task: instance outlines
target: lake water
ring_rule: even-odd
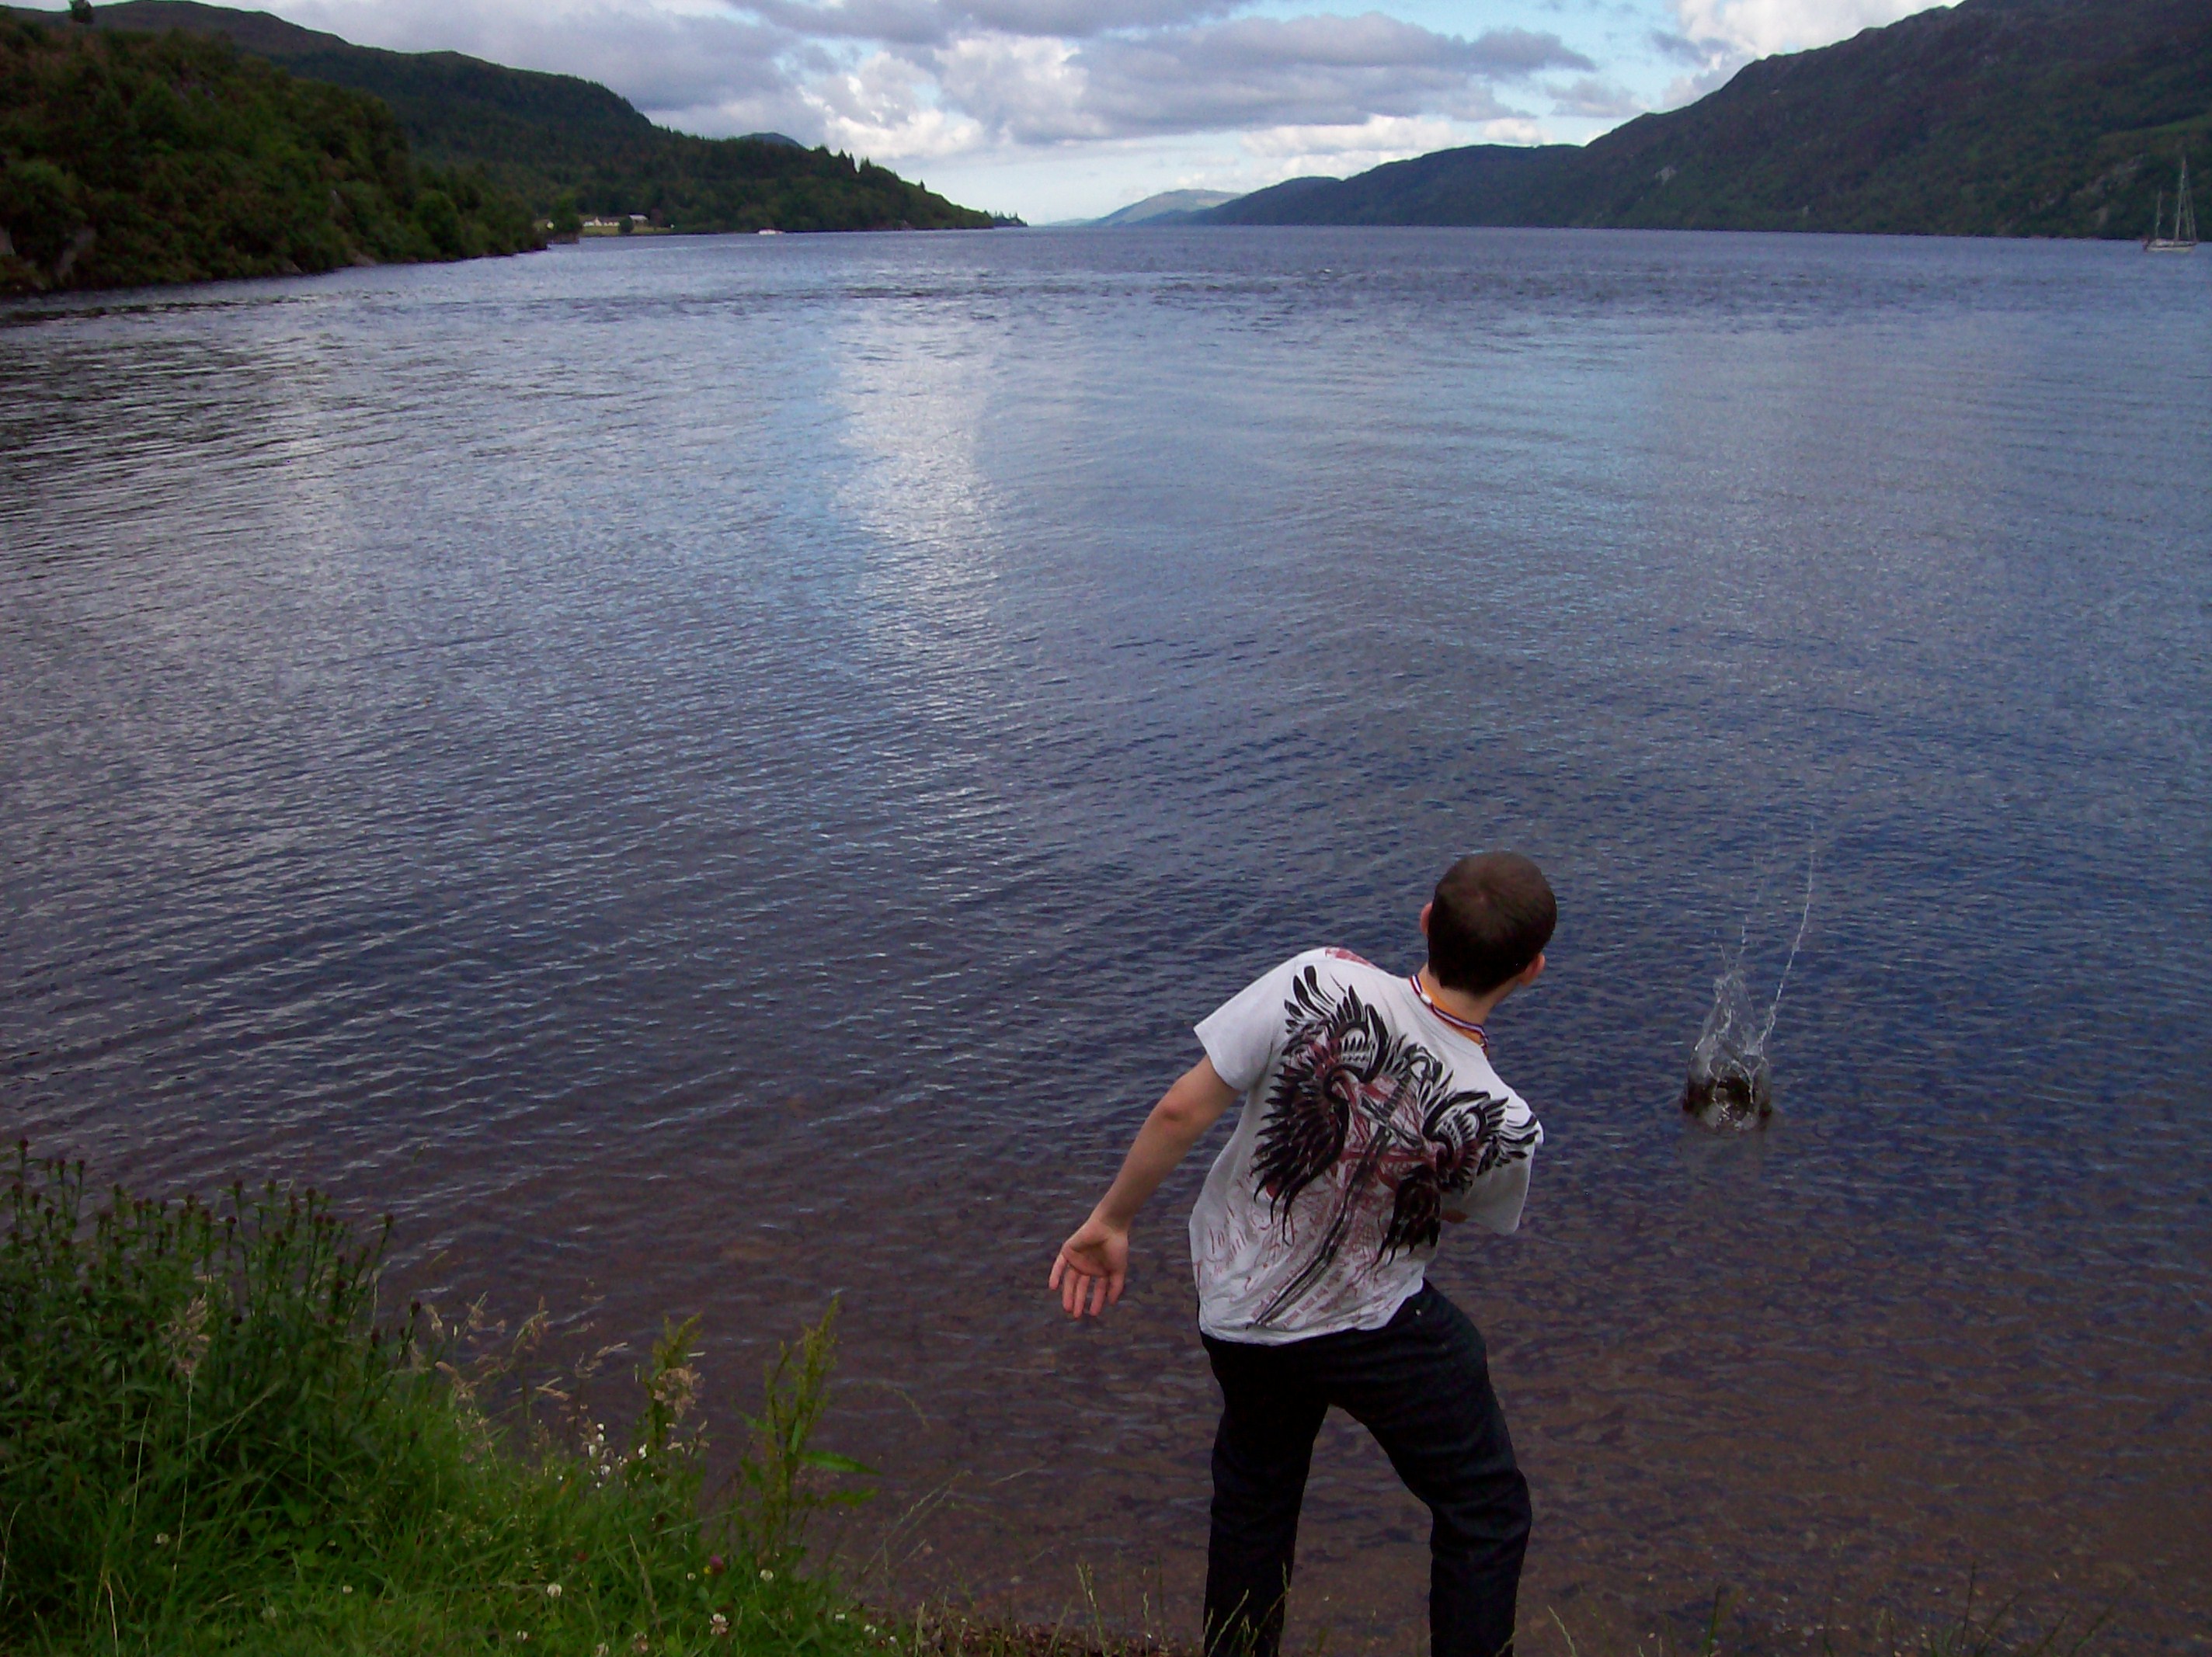
[[[1492,1024],[1497,1059],[1548,1130],[1522,1233],[1451,1240],[1435,1276],[1481,1323],[1538,1505],[1522,1620],[1530,1653],[1680,1642],[1724,1586],[1747,1650],[2013,1593],[2041,1624],[2112,1610],[2129,1651],[2212,1649],[2212,260],[2146,260],[2130,246],[1599,233],[1244,231],[599,241],[524,259],[14,306],[0,319],[0,1127],[166,1188],[277,1173],[397,1212],[410,1281],[593,1317],[599,1339],[705,1313],[710,1406],[734,1430],[764,1350],[842,1291],[843,1378],[827,1442],[882,1467],[884,1494],[836,1539],[878,1595],[944,1594],[1049,1621],[1091,1580],[1109,1621],[1194,1631],[1213,1411],[1180,1237],[1197,1157],[1143,1225],[1133,1297],[1101,1327],[1064,1327],[1042,1278],[1210,1009],[1276,959],[1322,942],[1413,965],[1425,888],[1459,851],[1510,844],[1545,863],[1562,899],[1551,973]],[[1333,1424],[1316,1458],[1291,1640],[1402,1653],[1421,1638],[1425,1521],[1357,1430]],[[1776,1126],[1725,1141],[1683,1123],[1674,1101],[1714,978],[1741,935],[1763,996],[1796,924],[1811,853],[1812,920],[1775,1029]]]

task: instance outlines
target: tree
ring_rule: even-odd
[[[88,26],[94,23],[94,9],[90,0],[70,0],[70,12],[72,18],[76,23]]]
[[[433,189],[423,191],[416,200],[415,210],[416,222],[438,253],[447,258],[459,258],[465,252],[460,214],[453,198],[443,191]]]
[[[0,294],[319,272],[360,261],[465,257],[543,246],[526,206],[472,171],[416,166],[396,118],[379,100],[336,86],[294,77],[216,38],[112,28],[115,15],[103,9],[95,27],[26,21],[0,12]]]
[[[41,158],[0,161],[0,222],[10,228],[14,254],[36,267],[53,267],[85,221],[82,185],[70,173]]]

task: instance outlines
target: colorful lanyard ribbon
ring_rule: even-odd
[[[1486,1035],[1480,1025],[1457,1017],[1439,1005],[1420,981],[1419,974],[1409,975],[1408,981],[1423,1004],[1440,1019],[1452,1028],[1471,1037],[1487,1053]]]

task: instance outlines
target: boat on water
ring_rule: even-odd
[[[2186,154],[2180,160],[2177,207],[2171,235],[2166,235],[2162,191],[2155,206],[2153,230],[2142,244],[2145,252],[2157,253],[2191,253],[2197,246],[2197,233],[2188,171]]]

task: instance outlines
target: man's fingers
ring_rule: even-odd
[[[1102,1315],[1107,1307],[1119,1302],[1126,1284],[1126,1266],[1116,1269],[1110,1247],[1096,1244],[1087,1250],[1076,1247],[1076,1239],[1073,1238],[1057,1252],[1048,1276],[1048,1290],[1060,1295],[1065,1313],[1073,1318]]]

